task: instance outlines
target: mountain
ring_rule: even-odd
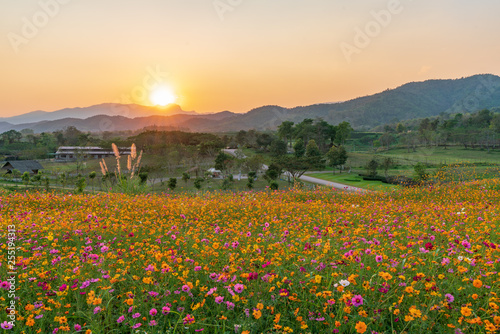
[[[243,114],[236,114],[228,111],[212,114],[198,114],[194,112],[185,112],[177,105],[171,105],[164,109],[135,105],[105,104],[84,108],[65,109],[49,113],[39,111],[14,117],[0,119],[0,133],[10,129],[21,130],[29,127],[36,132],[51,131],[62,129],[68,126],[74,126],[83,131],[103,131],[136,130],[152,126],[176,128],[190,131],[221,132],[255,129],[260,130],[274,129],[285,120],[300,122],[306,118],[321,118],[334,125],[346,120],[356,129],[372,129],[379,125],[411,119],[435,116],[444,113],[471,112],[486,108],[500,107],[500,77],[488,73],[459,79],[441,80],[429,80],[422,82],[413,82],[376,94],[338,103],[327,103],[287,108],[276,106],[264,106],[253,109]]]
[[[4,118],[0,118],[0,122],[7,122],[13,124],[33,123],[37,122],[58,120],[64,118],[69,118],[84,119],[98,115],[121,116],[132,118],[156,115],[163,115],[167,116],[181,114],[195,115],[197,112],[182,110],[180,106],[176,104],[171,104],[164,107],[157,107],[145,106],[134,104],[104,103],[98,105],[82,108],[67,108],[51,112],[41,111],[35,111],[16,116]]]

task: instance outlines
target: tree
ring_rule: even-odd
[[[43,179],[44,184],[46,192],[47,190],[47,193],[50,189],[50,180],[46,175]]]
[[[387,150],[389,150],[390,144],[392,144],[394,141],[394,137],[391,133],[387,132],[385,132],[380,138],[379,140],[381,144],[387,147]]]
[[[89,179],[91,180],[92,186],[92,190],[93,194],[95,192],[94,189],[94,180],[96,176],[97,175],[95,171],[93,171],[89,173]]]
[[[83,193],[86,186],[86,181],[84,177],[80,177],[77,181],[75,185],[76,191],[78,193]]]
[[[425,181],[428,177],[429,176],[426,170],[426,165],[420,162],[414,166],[414,176],[417,181]]]
[[[394,163],[393,159],[389,157],[385,157],[383,160],[381,165],[384,170],[384,173],[387,178],[388,171],[394,164]]]
[[[284,140],[287,145],[290,144],[290,147],[292,141],[294,130],[294,122],[289,121],[285,121],[279,126],[278,127],[278,135],[281,139],[285,139]]]
[[[10,130],[1,134],[2,138],[2,140],[8,144],[13,144],[11,143],[19,142],[22,138],[22,133],[15,130]]]
[[[37,188],[41,185],[41,172],[39,171],[38,173],[32,176],[31,181],[36,184]]]
[[[314,125],[314,134],[313,138],[314,138],[320,150],[323,154],[327,152],[330,146],[332,146],[334,142],[336,134],[336,127],[330,124],[323,120],[318,120]]]
[[[168,188],[173,191],[173,189],[174,191],[177,185],[177,179],[175,178],[170,178],[168,182]]]
[[[245,159],[244,164],[245,162],[246,169],[250,171],[257,172],[261,169],[263,164],[264,164],[264,159],[261,155],[257,154]]]
[[[324,168],[324,160],[322,159],[322,155],[317,144],[316,144],[315,140],[311,139],[308,143],[306,147],[305,157],[308,159],[310,163],[312,168],[316,168],[320,169]]]
[[[406,130],[405,126],[401,123],[398,123],[396,127],[396,132],[398,133],[402,133],[406,131]]]
[[[140,172],[138,175],[140,180],[140,184],[145,184],[147,182],[148,176],[148,172]]]
[[[270,180],[273,181],[277,180],[282,173],[282,168],[278,165],[275,163],[271,163],[265,173],[265,177]]]
[[[310,162],[308,158],[304,157],[300,158],[293,156],[282,156],[276,159],[272,162],[275,164],[282,170],[286,171],[290,183],[293,180],[299,179],[304,173],[312,167]]]
[[[200,190],[202,186],[202,184],[204,181],[204,179],[200,177],[197,177],[194,181],[194,185],[196,189]]]
[[[22,174],[22,179],[23,183],[27,188],[30,182],[30,176],[28,172],[27,171]]]
[[[286,155],[287,151],[287,144],[281,140],[279,139],[274,139],[270,146],[270,153],[273,157],[277,157],[281,156]]]
[[[367,171],[368,171],[368,175],[371,177],[375,177],[377,174],[377,168],[379,167],[379,163],[377,160],[373,159],[371,159],[368,163],[366,167]]]
[[[313,119],[312,119],[306,118],[308,119],[305,119],[300,123],[295,126],[294,133],[294,137],[302,139],[304,143],[310,141],[308,140],[314,137],[314,135],[315,129],[313,125]]]
[[[230,167],[230,165],[234,159],[232,155],[227,154],[222,151],[220,151],[215,160],[215,169],[222,171],[224,173],[226,173]]]
[[[185,183],[186,185],[187,183],[190,178],[190,177],[189,173],[185,172],[184,171],[182,175],[182,179]]]
[[[293,147],[294,149],[294,155],[299,158],[304,156],[306,151],[305,145],[303,140],[300,137],[296,142]]]
[[[327,155],[328,160],[329,158],[329,165],[334,168],[339,167],[340,173],[341,171],[340,166],[344,165],[348,158],[347,152],[344,147],[345,146],[332,146],[328,152]],[[332,172],[335,173],[335,170]]]
[[[59,175],[59,181],[64,189],[66,187],[67,179],[66,172],[65,174],[64,172]]]
[[[337,143],[343,145],[345,144],[345,140],[346,140],[350,137],[351,133],[353,130],[349,122],[344,121],[337,125],[336,130],[336,136],[335,138]]]

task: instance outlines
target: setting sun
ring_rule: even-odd
[[[153,105],[165,106],[167,105],[175,102],[177,98],[173,91],[170,87],[164,86],[160,86],[158,87],[157,87],[153,90],[152,91],[150,95],[150,101],[151,101]]]

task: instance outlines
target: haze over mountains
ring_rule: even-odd
[[[382,124],[410,119],[434,116],[444,113],[471,112],[486,108],[500,107],[500,77],[488,74],[450,80],[430,80],[422,82],[413,82],[376,94],[338,103],[328,103],[288,108],[277,106],[263,106],[239,115],[228,111],[211,114],[201,114],[191,111],[184,111],[180,106],[173,104],[163,109],[132,104],[130,105],[108,103],[89,107],[64,109],[52,112],[37,111],[17,116],[0,119],[0,133],[13,129],[19,131],[23,129],[32,129],[36,133],[53,131],[63,129],[68,126],[76,126],[79,130],[92,132],[107,131],[138,130],[151,126],[168,127],[187,131],[208,132],[219,132],[255,129],[260,130],[274,129],[285,120],[299,122],[306,118],[321,118],[333,125],[346,120],[356,129],[370,129]]]

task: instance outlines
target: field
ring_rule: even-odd
[[[355,187],[361,188],[378,191],[388,191],[394,189],[398,189],[400,186],[389,184],[383,183],[380,181],[365,181],[362,177],[355,173],[351,173],[349,174],[345,173],[339,174],[341,173],[336,172],[336,174],[330,173],[318,173],[310,174],[310,176],[333,182],[335,182]]]
[[[303,190],[159,195],[91,194],[79,195],[30,192],[1,193],[0,210],[0,282],[0,322],[6,333],[293,333],[491,333],[500,329],[500,239],[499,216],[500,180],[495,179],[422,188],[400,189],[396,191],[353,194],[322,189],[314,191]]]

